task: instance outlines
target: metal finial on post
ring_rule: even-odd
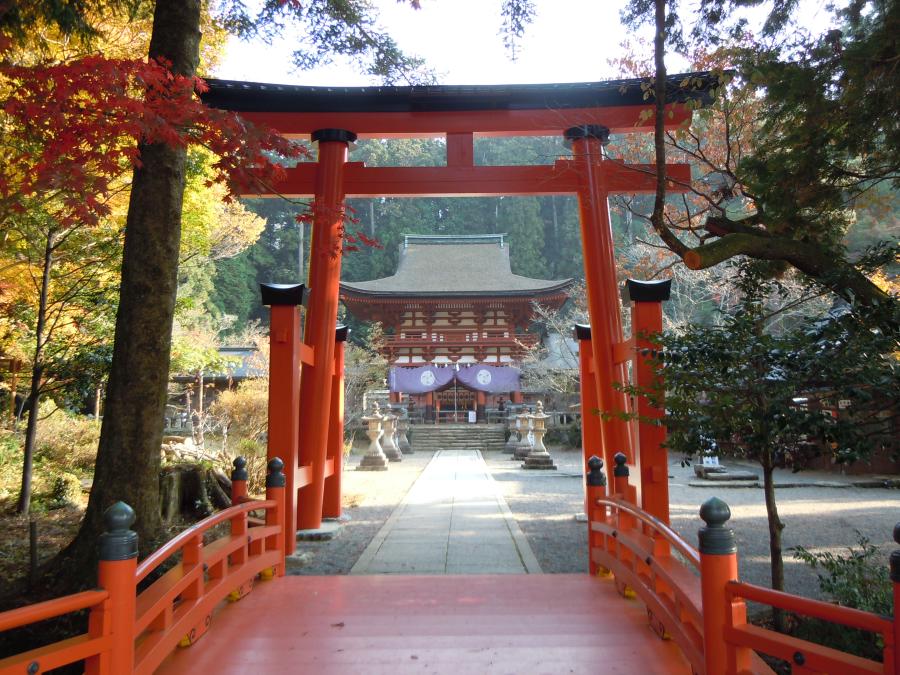
[[[712,497],[703,503],[700,509],[700,516],[706,525],[699,530],[699,551],[703,554],[720,555],[735,554],[737,549],[733,528],[725,527],[725,523],[731,518],[731,510],[726,503],[717,497]]]
[[[238,456],[233,461],[233,470],[231,474],[231,481],[239,480],[248,481],[247,460],[242,456]]]
[[[627,465],[627,458],[623,453],[619,452],[614,455],[614,459],[615,465],[613,473],[614,477],[627,477],[631,474]]]
[[[590,457],[587,463],[588,468],[588,472],[586,480],[588,486],[594,487],[605,486],[607,485],[607,481],[605,473],[603,470],[604,464],[602,459],[595,455]]]
[[[285,487],[286,483],[286,478],[283,472],[284,462],[278,457],[273,457],[267,464],[266,488],[274,488]]]
[[[103,517],[106,530],[100,537],[99,552],[101,561],[115,561],[126,560],[137,557],[138,551],[138,535],[129,528],[135,521],[135,514],[132,508],[126,503],[119,501],[108,508],[104,513]]]

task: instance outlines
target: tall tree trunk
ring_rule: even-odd
[[[136,513],[135,530],[139,533],[142,552],[149,551],[160,528],[159,483],[160,456],[170,359],[171,335],[176,294],[186,150],[162,144],[140,146],[142,166],[134,171],[125,235],[120,293],[113,357],[110,370],[94,480],[87,511],[76,539],[57,557],[57,564],[64,564],[67,558],[76,560],[76,568],[90,574],[105,509],[120,499],[130,505]],[[199,61],[201,0],[156,0],[149,56],[167,60],[176,74],[194,75]]]
[[[778,513],[775,495],[774,476],[774,458],[773,453],[771,449],[765,452],[762,463],[764,482],[764,491],[768,525],[770,550],[771,587],[775,590],[784,591],[784,568],[782,544],[782,532],[784,525],[780,519]],[[784,631],[784,614],[780,609],[773,608],[772,616],[776,629],[782,632]]]
[[[41,389],[44,369],[43,356],[44,339],[51,269],[53,262],[54,240],[54,229],[49,229],[46,235],[36,328],[35,347],[32,364],[31,381],[29,396],[29,415],[26,428],[20,493],[16,509],[17,514],[25,514],[29,513],[33,472],[33,459],[38,420]]]

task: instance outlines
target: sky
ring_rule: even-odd
[[[407,53],[425,57],[441,84],[487,84],[597,81],[616,75],[606,60],[616,53],[625,34],[619,22],[619,13],[626,0],[537,0],[536,16],[520,46],[518,60],[511,61],[499,32],[501,25],[500,0],[422,0],[422,10],[413,10],[406,1],[374,0],[382,24]],[[342,63],[308,72],[292,72],[290,64],[291,40],[283,40],[271,46],[248,44],[233,39],[229,42],[226,57],[216,73],[218,78],[308,85],[357,86],[377,84],[370,76],[360,74],[356,67]]]
[[[520,45],[518,59],[512,62],[500,36],[500,0],[421,0],[422,10],[413,10],[407,0],[371,0],[380,17],[380,23],[407,53],[424,57],[442,84],[491,84],[585,82],[614,78],[620,76],[607,61],[619,51],[626,33],[619,20],[620,12],[627,0],[535,0],[536,15]],[[271,45],[246,43],[231,37],[224,60],[214,76],[224,79],[320,86],[360,86],[378,84],[376,79],[360,73],[357,66],[344,62],[310,71],[293,71],[290,60],[291,41],[289,37]],[[823,0],[801,0],[803,24],[814,29],[824,20]],[[670,53],[667,58],[669,73],[689,70],[687,62]]]

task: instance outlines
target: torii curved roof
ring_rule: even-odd
[[[431,85],[352,87],[319,87],[209,79],[202,100],[210,106],[240,112],[251,121],[265,124],[288,136],[305,138],[315,130],[330,128],[347,129],[362,138],[415,137],[439,136],[448,133],[475,133],[483,135],[555,135],[575,126],[600,125],[609,128],[613,134],[653,130],[653,101],[647,98],[647,78],[580,83],[493,85]],[[691,101],[703,105],[709,103],[720,82],[717,75],[707,72],[669,75],[666,100],[669,110],[664,122],[667,128],[674,128],[690,119],[692,106],[677,106]]]
[[[306,86],[213,79],[205,80],[209,89],[201,95],[205,103],[216,108],[247,112],[437,112],[477,110],[516,110],[555,109],[647,105],[645,77],[581,83],[470,85],[432,85],[352,87]],[[696,99],[708,104],[713,89],[719,85],[719,78],[710,71],[668,75],[667,103],[678,103]]]
[[[535,296],[563,291],[572,283],[572,279],[556,280],[533,279],[511,273],[508,243],[502,239],[503,235],[486,235],[474,237],[444,236],[421,236],[407,235],[400,249],[400,259],[396,273],[392,276],[361,282],[341,282],[341,294],[347,298],[414,297]]]

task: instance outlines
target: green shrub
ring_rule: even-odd
[[[243,439],[238,442],[237,455],[242,456],[247,460],[248,484],[248,492],[251,494],[260,494],[265,492],[265,483],[267,464],[267,449],[265,445],[258,441],[250,439]]]
[[[556,426],[547,430],[544,437],[544,444],[548,446],[567,446],[567,438],[566,429]]]
[[[266,434],[268,423],[268,379],[247,379],[240,383],[236,389],[223,391],[210,407],[209,414],[228,430],[229,436],[236,439],[249,439],[259,441]]]
[[[893,616],[892,587],[886,569],[877,549],[864,535],[856,531],[859,548],[849,547],[846,554],[835,554],[830,552],[812,553],[803,547],[793,548],[793,556],[816,570],[820,589],[827,598],[836,604],[886,616]],[[799,617],[796,632],[797,637],[870,659],[881,660],[883,647],[881,636],[824,621]]]
[[[81,493],[80,479],[74,474],[66,472],[46,474],[35,480],[35,485],[32,504],[40,511],[46,509],[57,509],[69,505],[75,505],[79,504]]]
[[[63,473],[53,477],[51,485],[51,496],[54,502],[61,506],[69,504],[77,504],[81,494],[81,487],[79,478],[73,474],[69,473]]]
[[[38,424],[35,452],[36,463],[44,462],[66,470],[92,470],[95,463],[100,431],[100,427],[93,419],[72,414],[60,409],[56,409],[52,401],[40,406],[40,418]]]

